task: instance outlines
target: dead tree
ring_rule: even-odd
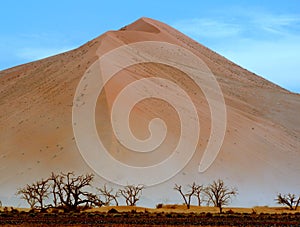
[[[193,184],[187,186],[191,189],[187,192],[185,194],[182,190],[182,186],[180,185],[175,184],[174,189],[175,190],[179,192],[182,197],[184,201],[184,203],[187,207],[187,209],[190,209],[191,201],[192,196],[197,196],[198,200],[198,204],[202,205],[201,204],[200,193],[201,193],[200,186],[196,185],[196,184],[194,181]]]
[[[205,194],[207,195],[208,199],[208,204],[213,203],[215,207],[218,207],[220,212],[221,214],[223,206],[228,205],[231,200],[232,195],[233,196],[236,196],[238,192],[236,188],[231,188],[231,189],[226,186],[225,187],[224,181],[219,179],[220,180],[215,181],[211,184],[205,189]]]
[[[58,207],[59,203],[58,192],[58,187],[57,183],[59,182],[59,175],[57,175],[52,172],[50,178],[48,179],[52,182],[51,187],[51,192],[53,199],[53,203],[54,207]]]
[[[34,188],[38,203],[39,203],[39,207],[40,209],[44,209],[44,200],[47,199],[50,193],[49,190],[50,187],[48,179],[47,180],[43,180],[43,179],[39,181],[37,181],[34,185],[33,183],[33,188]]]
[[[105,200],[104,202],[103,202],[105,206],[109,206],[110,205],[112,201],[114,201],[116,206],[120,205],[118,203],[117,197],[118,198],[120,194],[119,195],[119,191],[118,191],[114,193],[113,190],[114,192],[113,188],[108,189],[105,184],[103,187],[104,188],[97,188],[101,195],[104,196]]]
[[[20,196],[20,198],[25,200],[29,205],[31,209],[35,208],[35,206],[37,203],[38,202],[36,198],[35,192],[32,186],[28,184],[23,188],[18,189],[16,195]]]
[[[290,193],[286,195],[284,195],[278,194],[276,200],[278,204],[284,205],[288,206],[290,210],[297,210],[298,207],[300,203],[300,195],[297,199],[295,194],[290,194]]]
[[[204,189],[203,185],[196,185],[195,182],[192,186],[194,187],[194,195],[197,199],[198,203],[198,206],[201,206],[202,200],[202,198],[201,197],[204,190]]]
[[[94,176],[93,174],[89,174],[77,176],[76,177],[72,171],[67,173],[63,173],[56,175],[52,172],[51,180],[53,181],[53,185],[55,185],[55,189],[51,188],[54,193],[53,197],[55,198],[56,202],[59,198],[59,203],[66,211],[77,210],[80,205],[90,205],[101,206],[102,203],[97,196],[85,190],[90,187],[93,180]]]
[[[144,186],[142,185],[136,185],[138,186],[132,185],[128,185],[121,189],[119,190],[120,196],[121,194],[124,198],[126,202],[127,206],[135,206],[137,202],[138,201],[139,201],[142,191],[144,188]]]
[[[30,185],[27,184],[24,188],[22,188],[17,191],[17,195],[20,195],[22,199],[26,200],[27,202],[30,206],[32,208],[44,209],[45,205],[44,203],[45,199],[47,199],[50,193],[49,190],[50,187],[49,182],[48,180],[43,180],[43,179],[39,181]]]

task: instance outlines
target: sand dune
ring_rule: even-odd
[[[133,81],[156,74],[165,79],[177,80],[179,85],[185,89],[195,103],[201,127],[200,140],[195,155],[183,171],[165,183],[145,189],[140,205],[153,205],[159,202],[177,203],[181,200],[172,188],[175,182],[185,185],[194,181],[206,184],[217,178],[222,178],[230,185],[239,187],[239,196],[233,201],[233,205],[248,206],[273,204],[277,192],[287,192],[300,193],[299,173],[300,149],[300,95],[292,93],[240,67],[165,24],[148,18],[142,18],[118,31],[110,31],[74,50],[38,61],[8,69],[0,72],[0,199],[6,203],[17,203],[14,195],[16,188],[40,178],[48,176],[51,171],[68,171],[73,170],[77,173],[94,172],[83,159],[76,145],[72,127],[72,106],[76,87],[87,69],[98,59],[97,54],[103,54],[121,45],[142,41],[159,41],[171,43],[186,48],[204,61],[214,74],[223,92],[227,110],[227,128],[223,145],[220,152],[212,166],[204,173],[198,173],[198,165],[208,140],[211,127],[210,113],[206,99],[200,89],[180,71],[167,66],[148,63],[132,66],[118,73],[106,86],[97,101],[96,118],[97,128],[99,136],[115,158],[125,163],[135,165],[150,165],[166,158],[172,152],[165,148],[172,148],[178,139],[180,130],[177,116],[171,106],[164,102],[157,100],[144,101],[132,110],[131,126],[134,133],[141,139],[148,137],[147,125],[153,117],[158,116],[165,120],[169,130],[165,143],[152,154],[145,156],[137,156],[119,143],[113,133],[108,112],[117,94],[122,88]],[[103,178],[97,177],[95,185],[106,183]]]

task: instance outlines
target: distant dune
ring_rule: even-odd
[[[49,172],[74,171],[79,174],[93,171],[84,161],[76,145],[72,127],[72,106],[76,88],[85,71],[97,60],[97,51],[102,54],[122,45],[142,41],[162,41],[178,45],[188,49],[203,60],[214,74],[223,92],[227,110],[227,128],[223,145],[217,159],[205,173],[198,173],[198,165],[209,138],[211,122],[208,104],[202,92],[180,71],[163,65],[159,66],[149,63],[131,67],[117,74],[107,85],[97,101],[96,122],[99,135],[116,159],[129,164],[140,162],[141,165],[152,164],[158,161],[157,156],[135,157],[133,153],[118,143],[113,133],[108,112],[116,95],[121,89],[132,81],[152,75],[159,75],[164,78],[177,80],[195,102],[201,125],[200,140],[195,154],[184,170],[165,183],[145,189],[139,205],[152,206],[158,203],[181,203],[179,195],[173,189],[174,183],[185,185],[194,181],[205,184],[219,178],[224,179],[228,185],[238,187],[240,193],[231,205],[238,206],[273,205],[276,193],[284,192],[300,193],[300,183],[299,179],[300,169],[300,95],[292,93],[244,69],[193,40],[164,23],[147,18],[142,18],[117,31],[110,31],[74,50],[38,61],[14,67],[0,72],[0,200],[7,204],[12,203],[17,204],[14,194],[17,188],[40,178],[49,176]],[[148,134],[147,127],[149,120],[156,116],[161,116],[168,126],[167,144],[154,152],[160,152],[159,158],[163,161],[171,152],[164,149],[176,143],[180,132],[177,116],[169,105],[158,100],[149,100],[133,110],[131,125],[138,138],[145,138]],[[104,179],[98,176],[94,185],[106,183]]]

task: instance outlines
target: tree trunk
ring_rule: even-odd
[[[201,200],[200,196],[196,198],[198,198],[198,206],[201,206]]]
[[[116,204],[116,206],[119,206],[118,202],[116,198],[114,198],[114,200]]]
[[[300,203],[300,197],[297,201],[296,206],[295,204],[295,209],[296,211]]]

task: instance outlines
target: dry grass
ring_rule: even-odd
[[[117,210],[119,212],[130,212],[133,210],[137,212],[144,212],[146,211],[150,213],[161,213],[159,212],[169,213],[219,213],[219,209],[216,207],[210,207],[204,206],[200,207],[196,206],[191,206],[191,208],[187,209],[185,205],[169,204],[170,205],[165,205],[164,204],[162,208],[149,208],[141,207],[119,206],[114,206],[95,208],[87,210],[86,212],[107,212],[111,209],[113,208]],[[229,211],[233,211],[235,213],[254,213],[261,214],[259,213],[277,214],[288,213],[293,214],[297,212],[300,212],[300,208],[297,209],[297,211],[292,211],[287,208],[283,207],[277,207],[259,206],[255,206],[257,207],[249,208],[227,207],[223,209],[224,214],[225,213]]]
[[[105,213],[109,211],[109,210],[113,208],[120,212],[129,212],[133,211],[140,212],[159,213],[161,212],[168,213],[172,212],[173,213],[219,213],[219,209],[215,207],[200,206],[192,206],[188,210],[185,205],[171,204],[163,205],[163,208],[150,208],[142,207],[134,206],[136,207],[126,206],[105,206],[98,208],[94,208],[84,211],[87,212],[101,212]],[[254,212],[258,214],[262,213],[271,214],[277,214],[288,213],[292,214],[300,212],[300,208],[292,211],[285,207],[277,207],[259,206],[255,206],[257,207],[249,208],[229,207],[223,208],[223,212],[225,213],[231,210],[235,213],[252,213]],[[22,211],[28,212],[31,208],[14,208],[21,212]],[[5,207],[0,207],[0,211],[4,211]],[[8,211],[12,211],[12,207],[8,207]]]

